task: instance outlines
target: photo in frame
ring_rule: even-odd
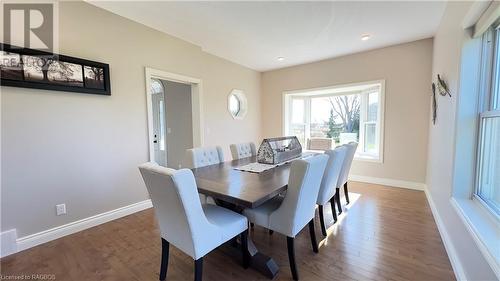
[[[73,57],[55,54],[32,49],[17,47],[6,44],[0,44],[0,86],[7,86],[62,91],[77,92],[90,94],[111,95],[109,65],[107,64]]]

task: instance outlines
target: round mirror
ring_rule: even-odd
[[[234,89],[235,90],[232,90],[228,97],[228,110],[231,115],[234,119],[243,119],[245,116],[247,112],[247,101],[243,91]]]

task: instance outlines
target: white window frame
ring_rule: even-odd
[[[310,132],[310,99],[305,98],[305,97],[292,96],[288,99],[287,104],[288,108],[292,108],[293,106],[293,100],[303,100],[304,104],[303,113],[304,114],[303,119],[301,123],[292,123],[293,118],[291,114],[288,114],[287,117],[288,122],[285,122],[287,127],[285,131],[288,131],[288,125],[291,124],[300,124],[304,126],[304,131],[305,133],[304,138],[307,139],[311,136],[306,133]]]
[[[486,32],[487,39],[483,37],[482,50],[480,84],[480,91],[478,105],[478,130],[476,140],[476,159],[475,182],[471,198],[476,200],[498,221],[500,221],[500,212],[483,199],[479,194],[481,187],[481,176],[483,168],[481,164],[481,157],[483,149],[482,144],[482,138],[484,134],[483,130],[485,121],[488,118],[500,117],[500,108],[495,108],[500,95],[499,82],[491,83],[500,76],[500,65],[497,65],[498,61],[493,61],[499,55],[500,45],[500,24]],[[484,40],[489,40],[494,43],[489,44],[484,42]]]
[[[488,110],[492,100],[488,94],[491,82],[483,73],[491,73],[491,64],[486,64],[487,58],[493,56],[491,48],[486,48],[482,35],[478,37],[472,37],[463,42],[461,56],[460,79],[456,116],[453,182],[453,186],[450,196],[450,203],[470,234],[482,255],[491,267],[496,276],[500,278],[500,255],[497,249],[500,236],[500,222],[486,203],[476,195],[478,165],[480,152],[481,117],[487,117],[482,112]],[[464,272],[459,272],[457,276],[461,279],[465,278]]]
[[[354,160],[361,161],[379,163],[383,163],[384,159],[384,134],[385,98],[385,80],[371,80],[373,81],[368,81],[336,85],[324,87],[307,89],[284,91],[282,94],[282,106],[283,110],[282,123],[282,134],[286,135],[289,130],[289,124],[291,124],[292,117],[290,113],[292,105],[292,100],[299,97],[304,99],[304,110],[305,134],[304,138],[307,140],[310,136],[310,128],[308,129],[310,125],[311,108],[310,103],[312,97],[320,97],[333,96],[336,92],[339,95],[344,95],[348,90],[339,92],[340,89],[348,89],[371,84],[376,85],[376,84],[380,85],[378,115],[378,124],[376,132],[376,140],[378,143],[378,157],[374,158],[371,154],[356,153]],[[364,108],[360,108],[359,143],[358,147],[364,148],[364,129],[366,124],[371,123],[366,121],[367,108]],[[367,98],[367,95],[361,95],[361,98]],[[360,104],[368,106],[367,102]]]
[[[360,121],[359,128],[360,126],[359,133],[360,133],[359,140],[359,147],[364,149],[365,143],[365,137],[366,125],[373,124],[377,125],[377,121],[368,121],[368,115],[369,99],[368,95],[374,92],[372,90],[368,90],[361,94],[361,106],[360,113]],[[366,161],[371,161],[378,162],[382,163],[384,161],[378,161],[378,158],[372,158],[371,154],[357,151],[357,159],[362,159]],[[379,148],[379,158],[381,158],[380,154],[381,140],[383,133],[381,130],[382,125],[380,123],[376,128],[376,133],[375,137],[376,137],[375,141]],[[380,109],[381,98],[379,96],[379,107],[377,111],[377,120],[381,120],[382,113]],[[381,87],[380,93],[382,90],[382,84]]]

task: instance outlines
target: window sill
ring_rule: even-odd
[[[500,229],[499,222],[480,205],[480,203],[475,200],[465,199],[451,197],[450,202],[472,236],[482,254],[498,278],[500,278],[500,244],[497,242],[500,241]]]
[[[354,161],[366,162],[379,163],[383,163],[383,162],[382,158],[378,158],[366,156],[356,155],[355,154]]]

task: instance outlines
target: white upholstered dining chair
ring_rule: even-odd
[[[184,162],[184,167],[190,169],[203,167],[216,164],[223,163],[224,161],[224,157],[222,149],[220,146],[214,146],[210,147],[199,147],[186,150],[186,154]],[[213,203],[213,199],[204,195],[205,194],[199,194],[200,201],[203,203]]]
[[[224,162],[224,157],[222,149],[220,146],[213,146],[211,147],[199,147],[186,150],[185,167],[190,168],[197,168],[220,163]]]
[[[347,152],[348,148],[344,146],[340,146],[332,150],[328,150],[324,153],[329,156],[328,162],[325,170],[318,195],[317,202],[319,212],[321,229],[323,236],[327,235],[324,217],[323,207],[329,202],[330,202],[333,217],[335,222],[337,221],[335,206],[335,197],[337,190],[337,183],[342,170],[343,165]]]
[[[251,222],[287,236],[287,244],[289,260],[292,274],[294,280],[298,280],[298,274],[295,261],[294,238],[308,223],[313,251],[318,253],[318,247],[315,236],[314,225],[315,208],[322,177],[328,160],[328,156],[323,154],[302,160],[294,160],[291,164],[287,191],[284,197],[276,197],[260,206],[254,209],[246,209],[242,212]]]
[[[255,144],[253,142],[249,142],[247,143],[231,144],[230,147],[231,152],[233,160],[255,156],[257,153]]]
[[[196,183],[192,171],[187,169],[176,170],[159,166],[155,163],[150,162],[138,166],[149,193],[160,229],[162,245],[162,253],[159,280],[165,280],[168,266],[169,246],[171,244],[194,259],[195,263],[195,280],[202,280],[202,273],[203,257],[217,247],[236,236],[241,235],[243,262],[244,268],[248,267],[249,259],[247,244],[248,223],[246,217],[224,208],[215,205],[203,204],[198,200]]]
[[[342,213],[342,208],[340,200],[340,188],[343,187],[346,200],[346,204],[350,203],[349,199],[348,188],[348,178],[353,159],[357,148],[358,144],[357,142],[350,142],[347,144],[342,145],[347,148],[347,152],[339,178],[337,183],[336,192],[337,205],[339,212],[339,214]]]

